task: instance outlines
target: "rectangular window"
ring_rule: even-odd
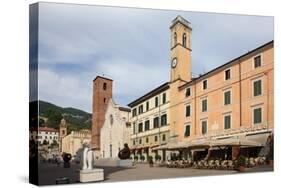
[[[133,134],[136,134],[136,130],[135,123],[133,123]]]
[[[191,113],[191,107],[192,106],[188,105],[186,107],[186,117],[190,117]]]
[[[166,102],[166,93],[163,93],[162,98],[162,103],[165,104]]]
[[[207,110],[207,99],[203,99],[201,103],[202,103],[201,109],[202,107],[202,112],[208,111]]]
[[[149,130],[150,128],[150,121],[148,120],[146,121],[145,122],[145,131]]]
[[[230,129],[231,127],[231,115],[225,115],[224,118],[224,127],[225,131],[226,129]]]
[[[167,125],[167,115],[165,114],[161,116],[161,126],[163,126]]]
[[[139,140],[139,144],[142,144],[142,139],[140,138]]]
[[[143,105],[140,105],[139,108],[139,114],[142,114],[143,112]]]
[[[155,142],[159,141],[158,140],[158,136],[153,137],[155,138]]]
[[[143,123],[139,123],[138,126],[138,132],[143,132]]]
[[[146,143],[150,142],[149,141],[149,138],[147,136],[146,138]]]
[[[112,157],[112,145],[110,143],[110,157]]]
[[[231,91],[228,91],[224,92],[224,105],[228,105],[231,104]]]
[[[155,97],[155,107],[158,107],[158,97]]]
[[[230,69],[229,69],[225,71],[225,80],[229,80],[231,76],[231,74]]]
[[[134,107],[132,116],[135,117],[137,114],[137,109],[135,108]]]
[[[187,88],[186,91],[185,96],[187,97],[191,96],[191,88]]]
[[[159,117],[155,117],[153,121],[153,126],[154,128],[158,128],[159,126]]]
[[[254,91],[252,92],[254,92],[254,96],[258,96],[262,94],[262,81],[261,80],[257,80],[253,82],[253,87]]]
[[[135,145],[135,140],[133,140],[133,145]]]
[[[205,120],[201,122],[202,130],[202,134],[206,134],[207,132],[207,121]]]
[[[207,89],[207,80],[204,80],[203,83],[203,90]]]
[[[146,111],[150,110],[149,109],[149,101],[147,101],[146,104]]]
[[[254,122],[254,124],[257,124],[262,123],[262,108],[255,108],[253,113],[254,117],[253,116]]]
[[[254,68],[257,68],[261,66],[261,55],[254,57]]]
[[[162,136],[162,141],[166,141],[166,135],[164,133]]]
[[[185,137],[189,137],[190,135],[190,125],[186,125],[188,126],[185,126],[185,131],[184,135]]]

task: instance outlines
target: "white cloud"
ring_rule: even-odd
[[[114,80],[113,90],[115,100],[123,105],[127,104],[133,100],[169,80],[170,59],[169,54],[170,47],[169,28],[171,20],[179,14],[190,21],[193,27],[192,36],[192,72],[199,73],[206,72],[268,41],[273,39],[273,17],[242,16],[234,15],[201,13],[191,12],[163,11],[147,9],[136,9],[58,4],[41,3],[39,22],[39,40],[40,98],[64,106],[74,106],[91,112],[92,98],[92,80],[98,75],[104,75]]]
[[[65,74],[58,74],[50,70],[44,69],[39,69],[38,73],[39,81],[39,99],[43,100],[47,100],[56,104],[65,107],[76,107],[81,108],[90,112],[91,110],[91,81],[85,83],[85,79],[80,79],[81,77],[72,76],[68,76]]]

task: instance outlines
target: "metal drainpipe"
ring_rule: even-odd
[[[161,119],[160,108],[160,104],[161,106],[160,101],[161,103],[160,97],[160,93],[158,96],[158,118],[159,116],[158,121],[158,127],[159,133],[158,131],[159,137],[159,145],[161,145],[161,137],[160,132],[161,134],[160,130],[161,126],[161,122],[160,117]]]
[[[239,115],[239,123],[241,128],[242,124],[242,111],[241,113],[242,109],[242,99],[241,94],[242,96],[241,91],[241,62],[239,58],[238,62],[239,60],[239,108],[240,106]]]
[[[267,82],[267,121],[266,125],[267,131],[269,128],[269,124],[268,126],[269,118],[269,83],[268,72],[265,73],[265,74]]]
[[[139,141],[138,140],[138,108],[136,108],[137,115],[136,116],[136,122],[135,127],[136,125],[135,129],[136,133],[136,140],[135,138],[136,144],[136,148],[138,148]],[[137,152],[137,154],[138,154],[138,153]]]
[[[196,99],[196,79],[195,81],[194,93],[195,97],[194,95],[195,101],[194,107],[195,111],[194,109],[194,114],[195,118],[194,116],[195,120],[194,122],[195,126],[194,124],[195,132],[195,138],[196,136],[196,125],[197,127],[196,123],[197,121],[196,117],[197,119],[196,114],[197,116],[196,111],[197,111],[196,104],[197,106]]]

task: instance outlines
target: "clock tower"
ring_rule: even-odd
[[[184,100],[184,96],[180,93],[178,88],[187,82],[191,81],[191,33],[192,29],[189,22],[180,16],[177,16],[172,22],[170,27],[171,35],[171,48],[170,53],[171,57],[170,62],[171,66],[170,81],[170,91],[169,89],[170,97],[170,106],[169,110],[170,118],[170,134],[169,141],[173,142],[178,140],[183,131],[182,128],[184,123],[182,116],[182,109],[184,109],[182,102]]]
[[[192,29],[189,22],[180,16],[177,16],[172,22],[171,27],[170,25],[171,37],[171,70],[170,81],[173,82],[179,80],[185,81],[187,82],[191,81],[191,33]]]

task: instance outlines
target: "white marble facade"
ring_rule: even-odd
[[[129,114],[130,110],[126,108],[120,107],[119,105],[115,104],[113,100],[111,98],[108,104],[107,109],[105,115],[105,121],[103,126],[101,130],[100,137],[101,148],[100,149],[100,157],[103,158],[118,158],[118,153],[123,147],[124,143],[130,143],[130,131]]]

